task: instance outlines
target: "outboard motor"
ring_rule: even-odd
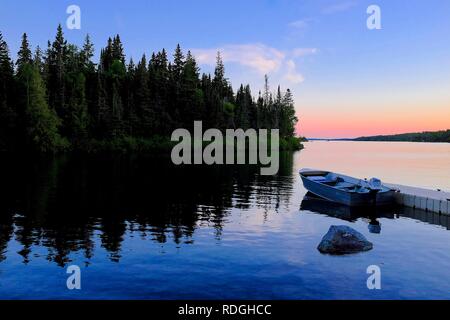
[[[381,191],[382,189],[382,184],[380,179],[376,178],[371,178],[369,181],[368,186],[370,194],[372,197],[373,205],[376,206],[376,203],[377,193]]]
[[[372,190],[376,190],[381,191],[382,189],[382,184],[380,179],[376,178],[371,178],[369,181],[369,188]]]

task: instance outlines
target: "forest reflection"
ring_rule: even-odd
[[[94,255],[97,235],[101,245],[108,253],[111,260],[119,262],[122,256],[121,247],[127,233],[138,233],[141,239],[163,243],[173,240],[176,244],[192,244],[195,231],[203,226],[213,226],[216,240],[220,241],[231,208],[246,210],[254,208],[277,212],[283,205],[287,207],[292,193],[293,177],[293,154],[283,153],[280,160],[280,170],[277,176],[260,176],[258,166],[173,166],[169,158],[145,156],[94,156],[68,155],[52,158],[39,158],[27,156],[7,156],[0,159],[0,174],[2,181],[0,188],[0,263],[5,260],[9,244],[13,239],[21,246],[18,252],[23,258],[23,263],[29,263],[33,255],[33,248],[46,248],[46,259],[64,267],[70,260],[70,254],[81,251],[88,262]]]

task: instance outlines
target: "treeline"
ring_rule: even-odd
[[[178,44],[171,61],[165,50],[154,53],[148,59],[144,54],[139,61],[126,60],[124,48],[119,35],[108,39],[106,47],[101,48],[99,63],[93,62],[94,46],[88,35],[81,49],[65,40],[62,28],[58,26],[55,39],[43,51],[39,46],[32,52],[27,35],[23,34],[21,46],[15,62],[11,59],[7,45],[0,32],[0,150],[31,149],[46,152],[79,149],[93,150],[97,148],[135,148],[139,145],[151,145],[156,141],[169,141],[172,131],[177,128],[192,128],[194,120],[202,120],[204,128],[254,128],[279,129],[283,144],[297,149],[300,145],[294,134],[294,128],[297,121],[292,94],[289,89],[282,93],[280,86],[275,94],[270,93],[267,78],[265,88],[255,100],[249,85],[241,85],[236,94],[225,76],[224,66],[219,52],[214,74],[202,74],[193,55],[188,51],[185,55]]]
[[[382,135],[356,138],[355,141],[394,141],[417,142],[446,142],[450,143],[450,129],[446,130],[431,132],[410,133],[391,135]]]

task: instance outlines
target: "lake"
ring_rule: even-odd
[[[303,151],[282,154],[279,174],[275,176],[260,176],[257,166],[173,166],[167,157],[123,156],[62,156],[55,159],[38,159],[3,156],[0,161],[0,299],[450,299],[450,217],[406,208],[362,211],[327,204],[307,197],[297,173],[300,168],[309,167],[332,170],[364,178],[375,176],[387,182],[450,190],[450,144],[359,142],[317,142],[306,143]],[[334,256],[320,254],[316,247],[331,225],[348,225],[362,233],[375,245],[372,251],[352,255]],[[68,290],[66,269],[70,264],[81,267],[82,290]],[[368,290],[366,268],[376,264],[381,270],[381,290]],[[381,225],[380,233],[373,233],[373,225]]]

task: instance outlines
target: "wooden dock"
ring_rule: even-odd
[[[450,215],[450,192],[446,192],[437,190],[432,190],[413,187],[400,185],[396,184],[384,184],[387,186],[397,191],[395,195],[396,201],[398,204],[413,208],[417,208],[423,210],[443,214]]]

